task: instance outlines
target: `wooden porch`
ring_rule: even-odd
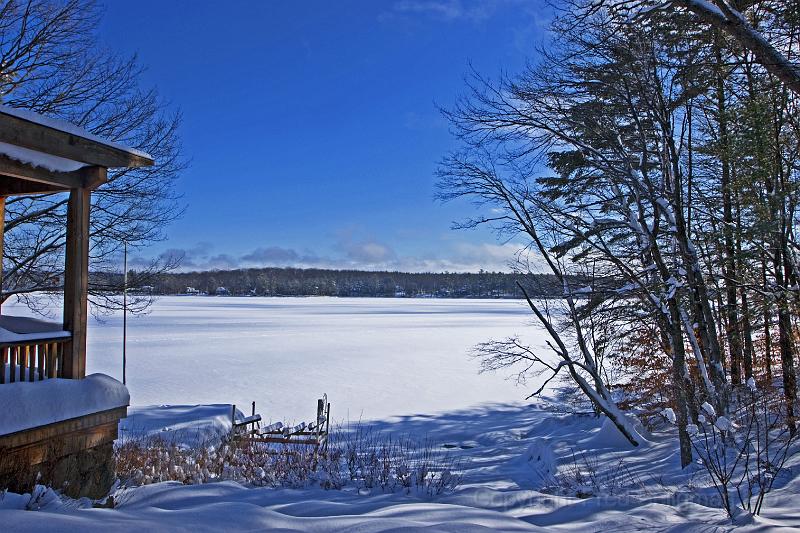
[[[99,138],[71,124],[26,111],[0,106],[0,254],[2,258],[6,198],[10,196],[68,193],[63,282],[63,320],[59,323],[0,314],[0,409],[31,413],[28,405],[15,405],[19,401],[40,402],[42,410],[48,410],[47,398],[29,394],[27,388],[41,388],[42,392],[57,392],[58,379],[81,380],[86,377],[86,345],[88,302],[91,191],[107,181],[107,168],[152,166],[153,160],[149,155]],[[0,484],[22,491],[35,479],[56,486],[63,485],[71,496],[98,496],[107,482],[111,445],[116,438],[119,419],[126,416],[128,396],[124,386],[103,375],[105,381],[97,392],[86,379],[87,387],[70,389],[102,396],[103,386],[117,391],[116,404],[98,407],[97,398],[89,399],[82,406],[80,397],[60,419],[15,420],[0,426]],[[100,474],[92,470],[95,464],[105,468]],[[0,261],[0,290],[2,286],[2,265]]]
[[[6,196],[68,193],[63,301],[63,325],[50,324],[51,338],[47,338],[47,326],[41,321],[26,322],[22,317],[12,323],[0,321],[0,351],[3,365],[22,365],[35,371],[26,373],[27,381],[35,381],[35,376],[79,379],[85,376],[89,241],[91,191],[107,181],[107,169],[111,167],[132,168],[153,165],[153,160],[146,154],[102,140],[68,123],[57,121],[29,112],[0,106],[0,256],[2,256]],[[17,338],[4,339],[6,331],[17,334]],[[9,383],[16,380],[15,372],[10,372]],[[6,372],[1,372],[0,383],[5,382]],[[2,264],[0,264],[0,280],[2,280]]]

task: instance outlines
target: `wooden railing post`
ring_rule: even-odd
[[[0,293],[2,293],[3,271],[3,265],[4,241],[4,234],[5,212],[5,197],[0,195]],[[0,296],[0,307],[1,309],[2,299]]]
[[[70,341],[65,344],[63,358],[63,370],[59,372],[63,378],[78,379],[85,377],[86,361],[87,298],[88,288],[89,221],[90,213],[90,190],[86,188],[77,188],[70,191],[67,213],[67,222],[64,281],[64,328],[72,334]]]

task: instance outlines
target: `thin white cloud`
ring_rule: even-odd
[[[310,251],[276,246],[260,246],[247,253],[236,256],[226,253],[210,254],[211,246],[201,249],[197,247],[182,248],[171,248],[158,255],[162,261],[181,259],[179,271],[223,270],[239,268],[278,267],[317,268],[365,270],[382,270],[412,272],[475,272],[482,269],[488,271],[510,271],[519,265],[521,245],[517,243],[471,243],[459,241],[445,241],[437,250],[415,254],[400,254],[389,244],[373,239],[357,240],[345,235],[336,242],[331,254],[321,255]],[[151,259],[137,258],[130,263],[133,268],[143,267],[152,263]],[[522,259],[531,261],[535,268],[539,263],[536,257],[525,254]]]
[[[490,17],[494,9],[494,3],[483,1],[441,0],[400,0],[393,5],[393,11],[406,14],[421,14],[448,21],[462,20],[481,21]]]
[[[184,248],[174,247],[164,250],[155,258],[164,263],[174,263],[179,260],[179,271],[227,270],[239,268],[284,267],[398,271],[409,272],[476,272],[480,270],[509,272],[520,266],[520,260],[532,262],[530,267],[540,271],[542,263],[535,255],[524,253],[520,256],[523,245],[518,242],[470,242],[462,240],[460,232],[447,232],[440,235],[437,244],[412,252],[401,252],[398,246],[414,242],[415,235],[396,236],[392,239],[379,238],[361,226],[349,226],[335,231],[326,251],[266,244],[256,246],[246,253],[234,254],[224,250],[218,250],[216,244],[201,242]],[[153,257],[132,257],[129,263],[132,268],[145,268],[153,264]]]

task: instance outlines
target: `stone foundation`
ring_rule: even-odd
[[[126,415],[127,408],[123,407],[0,437],[0,490],[5,488],[18,493],[30,492],[34,485],[41,484],[60,490],[66,495],[74,498],[83,497],[98,499],[106,496],[115,479],[115,468],[113,452],[113,443],[116,438],[119,419]]]
[[[100,499],[107,495],[115,480],[113,449],[113,442],[50,460],[44,463],[33,465],[26,465],[24,461],[12,466],[0,475],[0,486],[18,493],[29,493],[37,483],[62,491],[66,495],[73,498],[88,497],[92,499]],[[3,463],[7,462],[4,457]]]

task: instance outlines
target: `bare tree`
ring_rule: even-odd
[[[494,83],[474,74],[470,96],[445,113],[466,148],[444,160],[441,173],[444,198],[470,197],[491,205],[497,214],[475,220],[471,224],[499,224],[501,230],[526,236],[554,273],[563,279],[571,326],[588,375],[597,382],[601,378],[589,362],[593,357],[582,331],[581,314],[574,301],[577,289],[590,296],[590,305],[609,301],[622,315],[619,324],[645,320],[656,327],[663,355],[670,361],[671,399],[677,419],[682,463],[687,466],[693,457],[687,425],[698,416],[698,401],[707,400],[725,413],[730,392],[724,365],[720,329],[700,244],[706,235],[692,231],[689,221],[692,193],[686,177],[687,102],[713,88],[708,72],[694,68],[698,58],[708,61],[707,47],[683,47],[679,38],[663,37],[658,27],[619,26],[601,12],[588,19],[583,13],[566,14],[554,24],[555,44],[541,53],[543,59],[519,76]],[[601,273],[586,288],[571,286],[590,265]]]
[[[92,195],[90,262],[90,291],[95,310],[114,308],[119,287],[109,283],[114,277],[96,275],[103,272],[117,271],[123,243],[136,250],[162,238],[165,226],[182,213],[174,182],[187,163],[181,156],[177,131],[181,115],[167,110],[155,90],[143,90],[138,83],[142,69],[135,58],[122,58],[99,47],[95,33],[101,12],[92,0],[9,0],[0,7],[0,94],[4,105],[27,109],[74,123],[101,137],[145,151],[154,157],[156,165],[152,167],[111,171],[107,182]],[[31,197],[8,198],[4,258],[3,300],[15,294],[36,308],[43,291],[59,291],[62,283],[66,196],[54,194]],[[150,274],[175,267],[169,263],[155,263],[145,271]]]
[[[542,386],[532,395],[539,394],[547,383],[566,370],[573,381],[599,412],[605,414],[634,447],[640,444],[639,436],[631,422],[619,408],[603,380],[578,316],[578,309],[570,283],[561,264],[552,255],[540,236],[538,226],[533,219],[530,191],[522,181],[510,183],[495,172],[491,160],[474,161],[455,155],[445,160],[439,171],[440,183],[439,198],[445,201],[468,196],[482,204],[489,205],[501,213],[490,219],[482,218],[466,223],[467,228],[490,222],[500,222],[506,231],[525,234],[531,241],[530,246],[539,253],[564,289],[564,298],[567,305],[566,315],[571,319],[578,347],[574,351],[562,337],[553,319],[536,305],[523,285],[518,284],[531,310],[545,329],[549,338],[548,345],[557,357],[555,362],[538,355],[529,347],[522,344],[515,338],[484,343],[478,347],[478,355],[484,359],[483,369],[493,369],[510,367],[523,363],[529,368],[549,373]]]

